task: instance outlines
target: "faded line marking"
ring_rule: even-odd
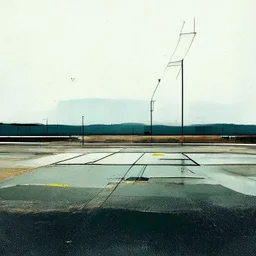
[[[153,153],[152,156],[164,156],[164,154],[162,153]]]

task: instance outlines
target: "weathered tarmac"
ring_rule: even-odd
[[[0,181],[0,255],[9,255],[141,255],[256,255],[256,146],[238,145],[183,145],[145,146],[123,145],[97,145],[89,146],[42,143],[38,145],[10,145],[0,146],[0,173],[5,173]]]

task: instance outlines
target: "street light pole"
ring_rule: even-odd
[[[153,124],[152,118],[153,120],[154,103],[154,100],[153,99],[156,91],[161,81],[161,79],[158,79],[158,82],[152,95],[150,102],[150,127],[151,141],[152,144],[152,134],[153,126],[152,122]]]
[[[153,111],[153,100],[151,100],[150,103],[150,128],[151,140],[151,144],[152,142],[152,127],[153,129],[152,125]]]
[[[184,132],[184,75],[183,62],[183,58],[181,61],[181,81],[182,79],[181,83],[182,81],[181,90],[181,102],[182,106],[181,107],[181,130],[182,140],[183,142]]]
[[[82,116],[82,145],[84,145],[84,116]]]
[[[48,118],[46,118],[46,135],[48,135]]]

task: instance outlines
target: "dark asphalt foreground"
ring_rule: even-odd
[[[0,255],[131,255],[239,255],[256,255],[256,197],[241,194],[219,185],[211,185],[199,184],[195,185],[185,184],[138,182],[134,184],[127,184],[121,183],[115,190],[111,190],[105,200],[99,205],[93,209],[88,209],[89,202],[101,194],[98,189],[78,188],[65,188],[34,186],[19,186],[0,189],[0,198],[2,205],[0,215]],[[12,205],[19,205],[19,209],[10,210]],[[30,202],[30,209],[26,206]]]

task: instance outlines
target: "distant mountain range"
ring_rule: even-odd
[[[81,125],[81,117],[84,116],[85,125],[96,124],[109,124],[132,123],[140,123],[149,125],[150,116],[149,109],[149,101],[145,100],[123,99],[89,98],[85,99],[76,99],[59,101],[58,105],[43,115],[49,119],[49,123],[56,124]],[[185,102],[184,109],[184,121],[185,125],[197,124],[218,123],[255,124],[256,121],[251,108],[245,104],[223,104],[212,102],[203,101],[201,102]],[[171,100],[160,100],[156,101],[153,116],[153,124],[158,125],[162,124],[167,125],[180,125],[181,120],[181,106],[178,97]]]
[[[144,100],[118,99],[109,99],[91,98],[86,99],[80,99],[60,101],[56,108],[52,110],[49,114],[49,120],[58,120],[58,123],[69,124],[81,124],[81,117],[84,116],[85,124],[103,124],[126,123],[147,123],[149,119],[149,102]]]

